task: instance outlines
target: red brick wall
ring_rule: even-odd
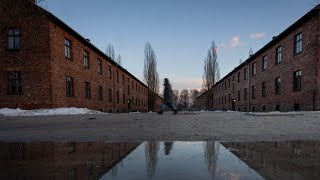
[[[50,33],[52,77],[53,95],[53,107],[81,107],[112,112],[128,112],[129,108],[127,100],[130,100],[130,111],[146,111],[147,107],[142,105],[142,101],[147,101],[147,95],[142,92],[146,92],[146,87],[142,83],[137,81],[127,73],[120,68],[116,67],[113,62],[93,50],[58,26],[53,23],[50,23]],[[66,86],[65,77],[68,76],[74,78],[74,97],[66,97]],[[72,42],[72,60],[65,58],[64,51],[64,43],[65,37]],[[89,53],[90,65],[89,69],[84,67],[83,58],[84,49]],[[85,98],[85,82],[89,82],[91,86],[91,98]],[[103,100],[99,102],[98,95],[98,87],[102,85],[103,91]],[[102,74],[98,74],[98,59],[102,60]],[[108,65],[111,66],[111,80],[107,75],[107,69]],[[112,92],[112,102],[109,101],[109,88]],[[119,79],[118,83],[116,79],[116,71],[118,71]],[[124,92],[126,101],[123,104],[123,94]],[[117,100],[117,92],[119,92],[119,103]],[[123,80],[122,75],[124,74],[125,83],[123,85]],[[130,88],[130,96],[128,92],[128,85]]]
[[[1,21],[9,27],[0,28],[0,82],[1,86],[0,91],[0,107],[7,107],[14,108],[18,107],[26,109],[54,107],[80,107],[113,112],[147,111],[147,105],[148,95],[146,86],[121,67],[115,67],[115,63],[97,51],[91,46],[72,35],[54,21],[49,20],[48,15],[42,16],[44,12],[28,1],[24,0],[13,1],[7,0],[2,0],[0,8]],[[22,79],[22,95],[8,95],[8,71],[21,71]],[[19,28],[20,32],[21,48],[19,52],[12,52],[7,50],[7,28],[14,27]],[[74,78],[74,97],[66,97],[66,76]],[[64,42],[65,38],[69,39],[72,43],[72,60],[66,59],[64,53]],[[90,68],[88,69],[84,67],[83,58],[84,49],[89,52]],[[91,86],[91,98],[85,98],[85,82],[89,82]],[[103,100],[99,101],[98,89],[101,85],[103,89]],[[98,74],[98,59],[102,60],[102,74]],[[112,79],[107,77],[107,65],[111,66]],[[109,89],[112,89],[112,102],[109,102]],[[116,70],[118,70],[119,78],[119,82],[115,82]],[[129,107],[127,100],[132,100]],[[119,102],[116,95],[119,91]],[[123,102],[123,94],[125,94],[125,102]],[[126,83],[123,84],[122,74]],[[130,88],[130,95],[128,91],[128,85]],[[134,85],[132,88],[132,81]]]
[[[0,20],[5,26],[0,28],[0,97],[0,108],[6,107],[17,108],[24,108],[28,109],[32,108],[51,107],[50,61],[49,46],[49,38],[48,21],[42,16],[34,14],[39,13],[38,9],[34,8],[30,2],[21,0],[14,1],[8,0],[2,0],[0,3]],[[22,95],[9,95],[8,71],[21,71],[22,89]],[[13,27],[18,28],[20,32],[20,50],[16,52],[9,51],[7,47],[8,46],[7,37],[7,29]]]
[[[318,17],[314,17],[299,27],[295,29],[282,39],[263,52],[258,55],[247,64],[243,66],[238,70],[229,75],[213,87],[214,95],[214,109],[223,109],[225,110],[232,109],[232,98],[236,99],[235,105],[236,109],[240,108],[240,111],[250,111],[263,111],[263,106],[265,106],[267,111],[272,111],[276,110],[276,105],[280,105],[280,111],[293,111],[295,102],[296,103],[300,104],[300,110],[313,110],[314,100],[315,98],[315,108],[319,111],[319,95],[314,96],[314,92],[319,88],[319,74],[316,76],[316,67],[318,67],[318,73],[319,71],[319,57],[318,53],[319,49],[318,40]],[[294,56],[294,37],[298,32],[302,32],[303,40],[302,53]],[[298,70],[302,70],[302,82],[301,91],[293,91],[293,72]],[[275,64],[275,49],[281,45],[282,51],[282,62],[279,64]],[[275,95],[275,78],[281,77],[281,95]],[[268,62],[267,69],[262,72],[262,57],[266,55],[267,56]],[[266,81],[266,97],[262,97],[262,82]],[[249,80],[244,80],[244,68],[248,68]],[[252,65],[255,61],[256,65],[256,75],[252,76]],[[244,100],[244,89],[248,87],[248,95],[247,100]],[[253,85],[255,85],[255,99],[252,99],[252,94],[251,90]],[[240,83],[237,82],[238,76],[238,72],[240,72]],[[238,90],[240,90],[240,101],[238,101]],[[232,88],[234,82],[235,86],[235,92]],[[235,80],[233,81],[233,76],[235,76]],[[317,76],[317,84],[315,81]],[[219,85],[221,89],[219,93]],[[229,102],[229,94],[231,99]],[[229,78],[230,80],[230,88],[229,85]],[[225,89],[225,82],[227,86]]]

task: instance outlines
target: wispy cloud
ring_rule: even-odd
[[[240,39],[240,36],[238,35],[236,35],[232,37],[229,42],[225,43],[220,43],[218,46],[218,51],[224,49],[235,48],[241,45],[242,43]]]
[[[259,32],[261,33],[256,33],[250,34],[250,38],[253,39],[261,39],[265,37],[266,37],[266,33],[264,32]]]
[[[240,40],[240,36],[236,36],[232,37],[232,39],[230,41],[231,48],[232,46],[233,48],[239,46],[241,42]]]

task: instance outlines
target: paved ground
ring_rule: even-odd
[[[226,141],[274,141],[297,140],[320,140],[320,112],[304,112],[297,114],[286,114],[267,116],[255,116],[237,112],[202,112],[194,113],[190,112],[185,114],[181,112],[176,115],[172,115],[171,112],[165,112],[162,116],[155,113],[125,114],[109,114],[54,116],[14,117],[8,117],[0,116],[0,141],[148,141],[152,140],[167,141],[205,141],[209,140]]]

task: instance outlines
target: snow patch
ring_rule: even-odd
[[[84,114],[99,114],[103,112],[88,109],[86,108],[79,108],[71,107],[69,108],[63,108],[45,109],[26,110],[18,109],[20,108],[14,109],[4,108],[0,109],[0,117],[1,115],[6,116],[36,116],[55,115],[65,115]],[[107,114],[109,113],[104,113]]]

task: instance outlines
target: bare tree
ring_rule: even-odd
[[[114,48],[112,44],[108,44],[108,45],[106,49],[106,53],[111,59],[115,61],[116,60],[115,57],[115,53]]]
[[[155,93],[150,93],[149,95],[149,99],[148,103],[149,110],[153,110],[155,109],[154,107],[156,99],[157,94],[159,91],[159,76],[157,70],[156,56],[154,51],[150,43],[147,42],[145,46],[145,50],[144,69],[144,80],[149,89],[150,90]]]
[[[204,61],[204,66],[203,83],[203,87],[207,90],[209,90],[219,79],[220,81],[220,76],[217,58],[217,47],[214,42],[213,40],[210,48],[208,51],[207,56]]]
[[[203,82],[203,88],[207,90],[208,91],[216,82],[220,80],[220,70],[218,65],[217,56],[217,47],[214,42],[213,40],[211,46],[211,47],[208,51],[207,56],[204,61],[204,65]],[[208,92],[207,94],[206,92],[206,99],[205,106],[206,104],[206,109],[209,109],[213,101],[213,94]]]
[[[183,89],[180,94],[180,103],[183,107],[183,108],[187,109],[189,105],[189,93],[187,89]]]
[[[207,164],[207,167],[209,171],[213,177],[216,175],[217,171],[217,165],[219,150],[219,143],[214,142],[210,141],[206,142],[205,142],[203,146],[204,150],[205,163]]]
[[[146,163],[148,175],[151,179],[152,178],[155,172],[158,160],[159,142],[155,142],[154,141],[150,142],[147,142],[145,146],[145,151]]]
[[[117,55],[119,56],[117,57],[116,61],[120,66],[122,64],[122,60],[121,55]]]
[[[195,107],[196,107],[196,101],[197,97],[201,94],[200,93],[197,89],[194,89],[190,91],[191,95],[190,94],[191,98],[190,96],[192,106]]]
[[[173,95],[174,104],[177,106],[178,105],[179,95],[179,90],[173,90],[172,93],[173,91],[172,95]]]

